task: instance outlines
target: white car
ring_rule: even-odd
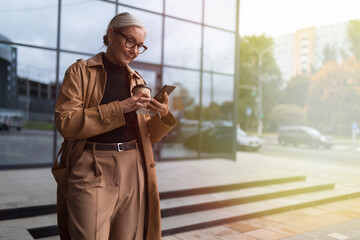
[[[243,150],[247,150],[256,151],[260,149],[264,141],[265,140],[256,136],[251,136],[246,133],[246,132],[239,128],[237,130],[237,135],[238,149]]]

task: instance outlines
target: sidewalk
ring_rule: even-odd
[[[194,239],[223,240],[275,240],[279,239],[290,240],[343,240],[347,239],[360,240],[360,199],[348,200],[292,211],[244,221],[240,221],[215,227],[168,236],[163,238],[163,240],[190,240]]]
[[[200,230],[171,235],[163,238],[164,240],[183,239],[262,239],[266,240],[277,239],[305,240],[310,239],[360,239],[360,199],[351,199],[322,205],[241,221]],[[318,162],[304,162],[261,155],[260,153],[251,153],[239,152],[236,162],[220,159],[185,161],[157,162],[157,167],[160,193],[173,188],[199,185],[204,181],[208,182],[221,176],[225,182],[229,175],[238,174],[239,178],[245,178],[254,174],[264,172],[275,175],[280,172],[295,173],[303,173],[310,177],[333,181],[338,185],[360,189],[359,170],[341,166],[326,166]],[[16,208],[51,204],[55,204],[55,184],[49,169],[29,169],[25,170],[15,170],[1,171],[0,178],[0,210]],[[0,239],[14,240],[21,239],[33,239],[26,229],[41,225],[45,226],[56,224],[54,216],[46,217],[26,218],[0,221]],[[45,239],[59,239],[57,236]]]

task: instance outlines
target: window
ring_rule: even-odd
[[[168,16],[169,15],[189,20],[197,22],[201,23],[202,19],[202,14],[201,16],[202,8],[202,0],[167,0],[165,5],[166,7],[165,12]],[[188,6],[192,6],[187,8],[183,7],[178,7],[181,5]]]
[[[106,33],[107,25],[115,14],[114,5],[103,1],[70,1],[68,0],[63,2],[62,10],[61,37],[61,48],[63,49],[94,54],[100,51],[104,45],[103,42],[103,37]]]
[[[204,57],[203,55],[204,62],[204,70],[232,74],[235,72],[234,66],[235,58],[235,34],[218,30],[216,29],[205,27],[204,36]]]
[[[236,0],[205,0],[205,24],[222,28],[233,31],[235,31],[236,23]]]
[[[164,62],[167,65],[171,65],[175,66],[192,68],[196,69],[200,69],[201,39],[201,26],[194,24],[181,21],[169,18],[165,18],[165,25]]]
[[[0,15],[0,34],[5,36],[11,41],[26,44],[31,44],[39,46],[56,47],[57,30],[57,12],[58,0],[52,0],[24,1],[20,0],[2,0],[0,3],[1,14]]]

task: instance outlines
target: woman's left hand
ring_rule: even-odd
[[[147,105],[147,108],[148,110],[161,115],[161,117],[168,115],[169,111],[169,98],[166,92],[165,91],[163,97],[164,101],[161,103],[159,102],[153,98],[152,97],[150,101]]]

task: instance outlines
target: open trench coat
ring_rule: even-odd
[[[65,74],[65,77],[55,107],[55,117],[57,130],[65,138],[58,156],[61,152],[60,164],[55,160],[52,172],[58,184],[57,195],[58,229],[61,239],[70,239],[68,232],[68,215],[65,198],[66,188],[70,168],[82,153],[87,138],[109,131],[122,126],[126,124],[120,102],[116,101],[107,104],[99,105],[104,92],[106,81],[106,73],[103,66],[101,52],[87,60],[79,60],[68,68]],[[153,157],[152,144],[161,140],[176,124],[175,118],[169,113],[167,119],[170,119],[171,124],[167,125],[156,115],[151,117],[150,114],[141,115],[137,115],[138,124],[146,167],[148,203],[147,209],[148,223],[145,229],[147,229],[146,240],[161,240],[161,227],[160,202],[155,169],[155,163]],[[129,72],[130,90],[136,85],[145,83],[140,75],[127,66]]]

